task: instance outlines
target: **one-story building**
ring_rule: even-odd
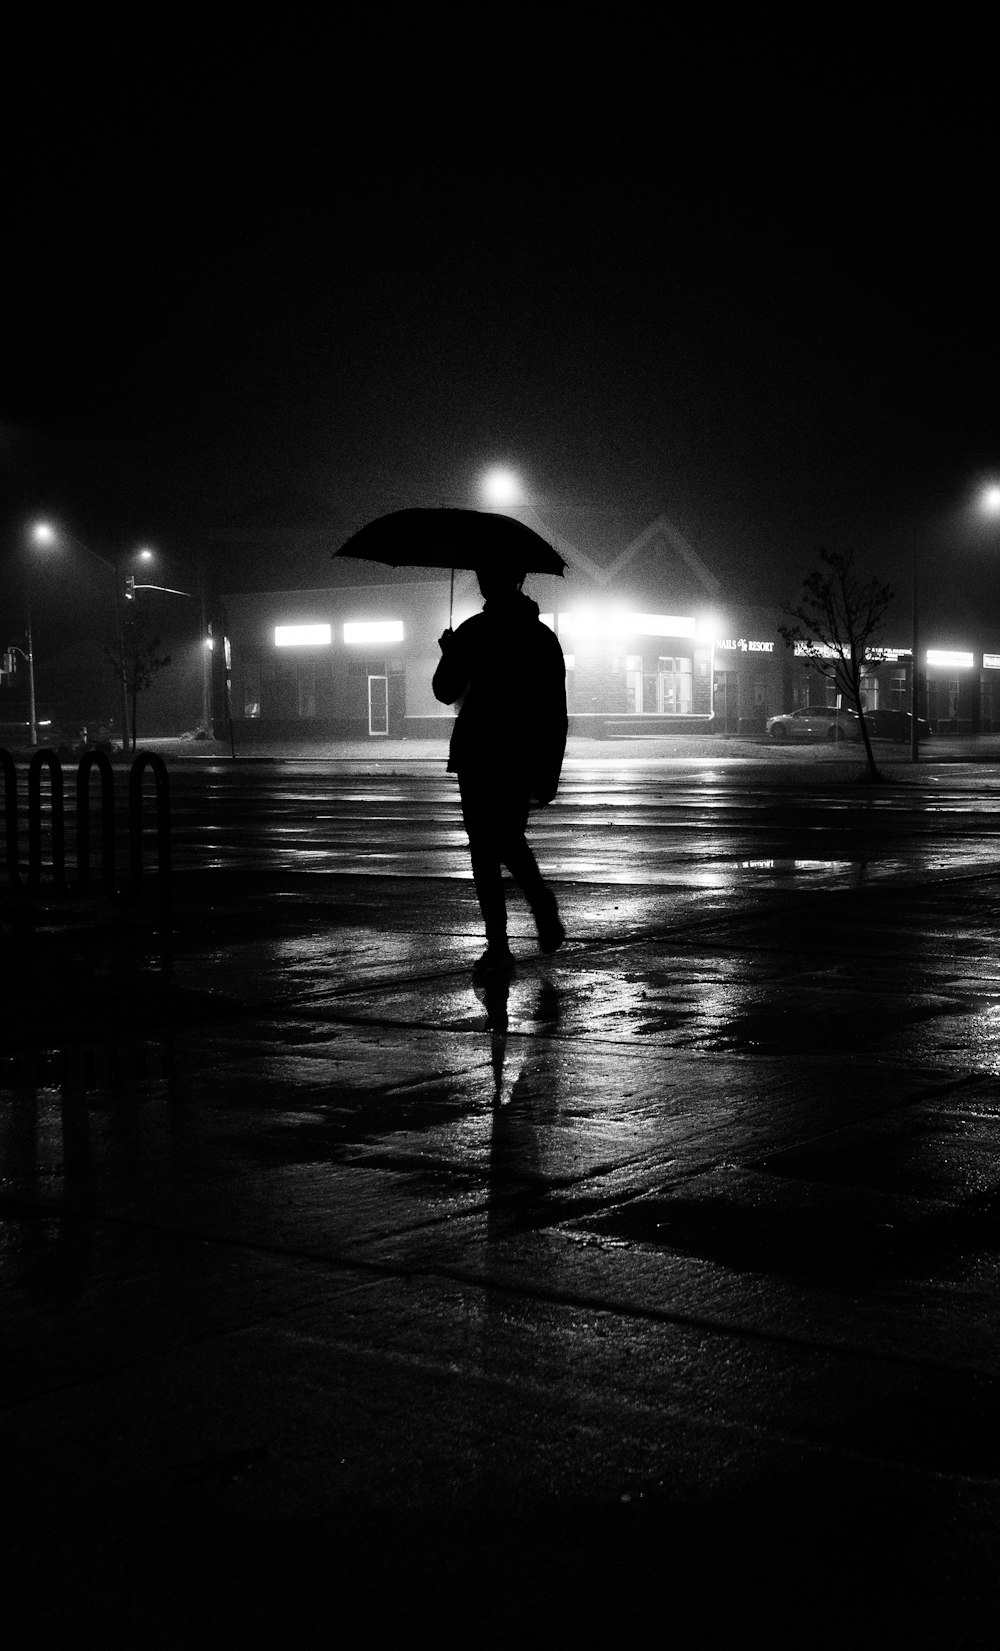
[[[717,580],[679,530],[661,515],[610,559],[600,561],[559,534],[546,533],[566,561],[565,577],[530,576],[526,586],[564,647],[571,733],[638,734],[697,729],[736,733],[763,732],[767,717],[800,705],[828,701],[835,690],[782,641],[780,609],[726,601]],[[330,584],[322,588],[233,593],[222,598],[229,710],[240,741],[313,733],[318,737],[424,737],[446,731],[453,713],[434,699],[430,684],[439,656],[438,637],[449,623],[458,624],[482,605],[475,579],[470,572],[422,574],[333,559]],[[963,646],[936,647],[932,633],[921,653],[920,710],[938,730],[1000,729],[1000,632],[962,639]],[[909,709],[912,655],[905,638],[894,636],[869,659],[864,690],[868,707]]]

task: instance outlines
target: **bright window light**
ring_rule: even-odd
[[[331,624],[312,624],[275,626],[275,646],[282,647],[329,645],[332,640]]]
[[[398,642],[404,641],[404,631],[403,622],[396,620],[381,620],[365,622],[347,622],[344,626],[344,644],[360,644]]]
[[[671,637],[694,637],[696,624],[694,617],[648,614],[629,614],[629,626],[634,634]]]
[[[927,651],[926,660],[928,665],[957,668],[972,668],[974,661],[974,655],[970,652],[963,652],[931,649]]]
[[[629,635],[659,637],[694,637],[697,623],[693,617],[630,612],[616,609],[606,610],[584,609],[573,613],[561,612],[558,617],[558,626],[560,635],[582,639],[600,637],[622,638]]]

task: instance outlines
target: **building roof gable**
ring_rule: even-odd
[[[607,562],[599,562],[568,539],[557,533],[550,536],[556,548],[576,574],[601,588],[613,587],[629,569],[633,580],[640,570],[659,584],[667,580],[675,584],[674,570],[681,569],[683,577],[680,582],[698,594],[714,598],[719,594],[720,584],[687,540],[666,515],[660,514],[630,541],[617,556]]]

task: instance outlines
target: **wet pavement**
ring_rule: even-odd
[[[177,866],[174,915],[4,911],[4,1021],[0,1044],[0,1263],[5,1612],[15,1645],[185,1646],[248,1634],[269,1645],[509,1643],[512,1635],[587,1645],[641,1636],[690,1647],[761,1635],[771,1644],[962,1647],[1000,1643],[998,1384],[1000,1277],[1000,981],[997,781],[992,766],[930,765],[870,804],[835,762],[774,777],[736,762],[716,777],[586,753],[536,830],[541,858],[557,875],[571,942],[544,960],[517,912],[514,978],[485,987],[468,973],[480,942],[473,892],[439,777],[362,766],[334,784],[289,768],[175,771]]]

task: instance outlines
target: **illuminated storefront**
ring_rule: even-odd
[[[929,722],[936,733],[971,733],[1000,731],[1000,654],[969,647],[928,647],[919,651],[918,714]],[[909,712],[912,705],[912,648],[887,645],[868,649],[862,676],[862,698],[865,709]],[[791,708],[819,704],[836,704],[837,685],[806,664],[804,647],[796,646]]]
[[[621,736],[692,730],[762,736],[768,716],[810,705],[837,703],[837,687],[781,638],[782,612],[774,607],[724,604],[717,584],[685,542],[657,521],[608,567],[601,568],[560,539],[568,565],[565,579],[529,580],[529,589],[564,649],[571,734]],[[422,579],[380,570],[386,576],[364,584],[224,596],[225,632],[231,664],[226,687],[234,727],[245,742],[255,737],[439,737],[447,734],[454,712],[435,701],[430,685],[440,654],[438,639],[451,617],[456,626],[482,606],[472,573]],[[919,711],[938,733],[1000,731],[1000,631],[945,646],[928,623],[919,663]],[[896,640],[868,651],[861,688],[866,709],[908,712],[911,706],[912,652]]]
[[[436,581],[231,595],[223,598],[231,661],[229,699],[234,726],[244,740],[281,735],[329,737],[426,737],[446,733],[453,713],[434,699],[430,686],[451,601],[449,584]],[[766,717],[783,708],[788,689],[787,652],[777,634],[778,615],[765,610],[730,611],[724,620],[710,613],[673,613],[582,601],[541,615],[560,638],[567,666],[567,697],[571,730],[581,734],[651,733],[689,729],[762,732]],[[456,625],[482,605],[472,579],[468,575],[456,584],[453,620]]]
[[[411,585],[347,587],[324,590],[240,594],[224,597],[226,624],[231,647],[230,705],[233,722],[245,740],[279,734],[342,737],[404,735],[407,718],[438,712],[429,683],[439,654],[437,643],[448,609],[449,586],[427,582]]]

